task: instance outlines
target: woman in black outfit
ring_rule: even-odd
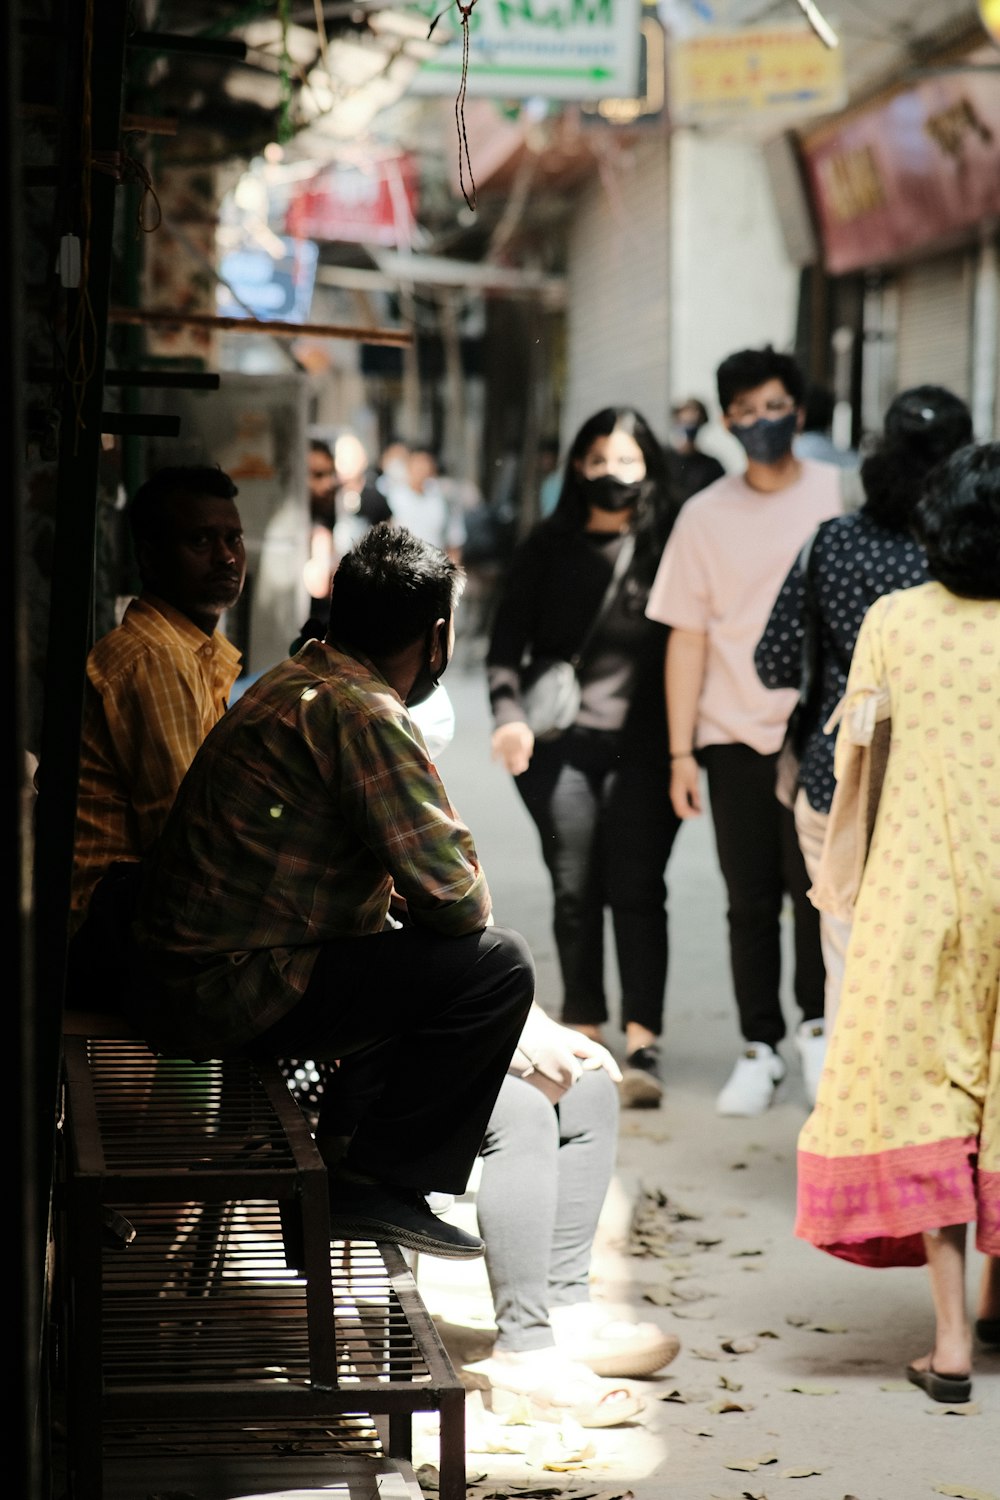
[[[645,617],[647,595],[673,520],[661,448],[643,417],[631,407],[602,409],[581,426],[568,454],[560,497],[553,515],[539,523],[514,552],[499,602],[486,663],[495,726],[492,751],[511,773],[539,833],[554,892],[554,931],[564,990],[562,1021],[599,1041],[608,1014],[604,982],[604,910],[611,908],[616,947],[627,1055],[621,1094],[625,1105],[655,1107],[660,1102],[659,1052],[668,957],[665,868],[679,824],[667,794],[668,757],[663,670],[666,629]],[[522,700],[525,670],[532,661],[573,658],[587,639],[579,671],[581,702],[574,724],[556,738],[535,741]],[[634,548],[612,599],[588,639],[623,546]]]

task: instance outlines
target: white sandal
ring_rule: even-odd
[[[603,1309],[591,1302],[550,1309],[550,1319],[558,1345],[570,1359],[585,1365],[597,1376],[616,1378],[643,1378],[654,1374],[672,1361],[680,1350],[679,1338],[650,1322],[637,1323],[626,1320],[605,1319]]]
[[[499,1350],[491,1357],[463,1367],[470,1373],[484,1376],[491,1387],[491,1407],[499,1415],[525,1409],[533,1420],[557,1422],[569,1417],[585,1428],[609,1427],[635,1419],[645,1407],[643,1399],[627,1387],[608,1385],[583,1364],[570,1360],[560,1350],[554,1348],[520,1353]]]

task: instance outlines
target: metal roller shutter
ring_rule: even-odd
[[[968,251],[935,258],[901,270],[898,281],[897,390],[924,383],[943,385],[967,401],[971,395],[972,319],[974,280],[974,260]]]

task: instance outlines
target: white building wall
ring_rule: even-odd
[[[670,340],[671,400],[698,395],[713,413],[717,411],[715,371],[722,358],[738,349],[772,343],[777,349],[790,350],[794,338],[798,293],[798,271],[787,259],[761,149],[756,143],[680,129],[671,136],[671,204],[670,225],[671,301]],[[742,452],[733,439],[714,423],[699,441],[730,467],[742,468]]]
[[[658,436],[665,437],[668,406],[669,299],[668,230],[669,155],[667,138],[659,135],[642,140],[634,150],[611,159],[582,195],[569,235],[567,269],[567,370],[561,437],[564,450],[583,421],[605,405],[633,405],[644,415]]]

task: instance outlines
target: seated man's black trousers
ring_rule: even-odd
[[[324,944],[300,1004],[254,1043],[254,1052],[331,1062],[371,1048],[378,1052],[380,1084],[371,1089],[343,1163],[349,1169],[401,1187],[458,1194],[463,1193],[534,994],[534,964],[526,943],[517,933],[493,927],[463,937],[443,937],[412,925],[362,938],[343,938]],[[338,1134],[338,1121],[324,1119],[324,1109],[336,1107],[336,1088],[328,1090],[321,1106],[317,1138]]]

